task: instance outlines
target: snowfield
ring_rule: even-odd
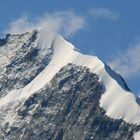
[[[138,132],[134,134],[134,140],[139,140],[140,138],[140,131],[138,131]]]

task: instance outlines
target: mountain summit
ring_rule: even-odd
[[[43,29],[39,30],[40,31],[35,30],[31,33],[26,33],[18,35],[12,35],[8,34],[4,39],[0,39],[0,117],[0,140],[93,140],[140,140],[140,101],[130,90],[122,77],[113,71],[112,71],[110,67],[103,62],[97,57],[83,54],[61,36],[57,34],[47,32]]]

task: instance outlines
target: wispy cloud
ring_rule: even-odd
[[[64,11],[62,12],[46,13],[42,16],[38,17],[34,19],[31,19],[26,16],[23,16],[16,20],[11,23],[10,22],[9,28],[4,32],[9,33],[15,34],[22,33],[28,31],[32,31],[33,29],[37,29],[41,27],[45,28],[46,30],[55,32],[60,33],[66,37],[71,35],[84,28],[86,23],[84,17],[78,15],[71,11]]]
[[[125,51],[123,51],[116,56],[110,63],[111,67],[121,74],[125,77],[127,78],[131,78],[135,76],[139,76],[138,75],[140,76],[140,40],[138,41],[133,45]]]
[[[119,18],[119,14],[106,8],[98,7],[99,8],[94,8],[90,9],[88,13],[91,15],[95,18],[100,19],[100,18],[105,19],[115,20]]]
[[[37,29],[41,27],[44,27],[46,30],[56,32],[61,34],[65,36],[66,37],[70,36],[82,29],[83,29],[89,24],[87,18],[88,20],[89,15],[94,17],[95,18],[102,18],[114,20],[118,18],[119,16],[120,15],[108,9],[99,7],[101,8],[93,8],[88,11],[82,16],[77,15],[75,12],[71,11],[58,11],[50,13],[46,13],[42,16],[37,17],[33,19],[34,18],[30,18],[26,15],[22,16],[14,21],[11,22],[8,27],[4,32],[4,33],[19,34],[27,31],[31,31],[35,29]]]

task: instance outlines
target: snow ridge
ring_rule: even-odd
[[[54,76],[61,68],[69,63],[71,63],[85,67],[89,68],[91,72],[95,73],[99,76],[105,87],[105,92],[102,96],[100,100],[100,107],[101,107],[106,111],[106,115],[112,118],[117,119],[122,119],[129,123],[136,124],[140,125],[140,107],[137,101],[136,102],[137,97],[129,90],[121,77],[113,72],[109,67],[98,58],[95,56],[91,56],[83,54],[76,50],[76,49],[72,44],[67,41],[61,36],[54,33],[49,33],[42,29],[42,30],[39,31],[39,35],[37,41],[37,45],[41,48],[41,52],[42,54],[50,49],[54,50],[53,51],[53,56],[50,62],[42,72],[32,81],[26,86],[23,88],[14,90],[10,92],[4,97],[0,99],[0,107],[2,107],[11,102],[15,102],[18,100],[26,99],[34,93],[45,86]]]

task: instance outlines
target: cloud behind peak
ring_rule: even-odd
[[[114,69],[125,77],[127,78],[131,78],[135,76],[138,76],[140,72],[140,40],[138,41],[136,41],[135,44],[130,47],[126,50],[121,52],[117,55],[116,56],[110,63],[111,67],[114,68]]]
[[[106,8],[98,7],[99,8],[94,8],[90,9],[88,13],[90,14],[88,15],[92,15],[94,18],[99,19],[105,19],[114,20],[118,19],[120,15],[117,13],[111,10]]]
[[[10,23],[8,29],[4,32],[7,33],[16,34],[20,34],[26,32],[31,31],[35,29],[44,28],[49,31],[54,32],[60,33],[61,34],[67,37],[70,36],[78,31],[82,29],[84,29],[86,23],[84,17],[78,15],[71,11],[63,11],[61,12],[57,11],[59,12],[47,13],[46,13],[42,16],[33,19],[27,18],[29,17],[25,15],[14,21]]]

